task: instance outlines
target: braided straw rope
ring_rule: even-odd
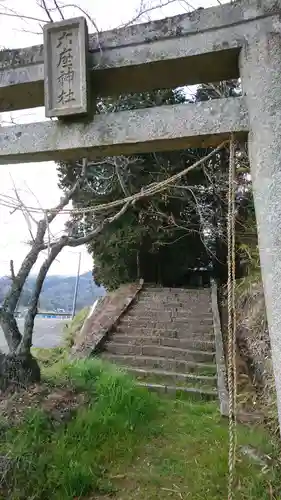
[[[228,500],[234,500],[234,494],[235,468],[237,443],[236,408],[237,374],[236,369],[236,324],[235,301],[235,190],[234,186],[235,168],[235,142],[232,135],[230,145],[229,170],[228,210],[227,234],[228,246],[228,280],[227,289],[228,295],[227,299],[228,307],[228,379],[229,401],[229,443],[228,466],[229,471],[228,482]]]

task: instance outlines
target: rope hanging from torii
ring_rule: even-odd
[[[233,136],[231,136],[229,158],[229,175],[228,198],[227,240],[228,248],[228,273],[227,294],[228,316],[228,380],[229,402],[229,442],[228,465],[229,474],[228,477],[228,500],[234,500],[234,494],[235,469],[237,440],[236,401],[237,385],[236,360],[236,322],[235,299],[235,186],[234,182],[235,176],[235,141]]]

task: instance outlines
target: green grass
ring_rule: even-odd
[[[62,346],[64,347],[48,348],[32,348],[32,355],[36,358],[39,363],[41,371],[41,377],[46,381],[50,380],[52,383],[56,383],[61,384],[62,380],[62,368],[68,363],[69,351],[68,347]]]
[[[122,461],[129,464],[139,440],[154,436],[154,426],[149,426],[158,413],[156,397],[135,387],[133,380],[122,372],[111,366],[98,361],[89,360],[60,366],[63,381],[78,389],[87,391],[90,396],[90,404],[85,408],[80,410],[75,418],[66,426],[55,428],[42,412],[30,410],[27,414],[25,420],[20,427],[10,429],[6,434],[1,447],[1,453],[17,460],[17,466],[11,478],[12,486],[9,498],[15,499],[20,498],[20,491],[24,488],[24,498],[44,499],[48,498],[64,500],[84,495],[91,491],[103,492],[113,490],[108,474],[113,463]]]
[[[63,347],[57,347],[53,348],[32,348],[32,352],[33,356],[37,359],[40,365],[40,368],[43,369],[51,366],[66,359],[66,355],[67,353],[65,348]]]
[[[85,307],[76,314],[72,321],[65,325],[64,332],[64,343],[66,347],[70,349],[73,345],[77,334],[81,329],[89,313],[89,307]]]
[[[135,462],[127,473],[127,481],[120,497],[124,500],[155,500],[161,497],[162,499],[179,498],[197,500],[219,500],[227,498],[227,451],[228,435],[227,422],[222,420],[218,414],[216,405],[212,403],[198,404],[182,401],[165,401],[166,410],[163,422],[163,434],[145,445],[142,450],[142,454]],[[272,471],[265,475],[261,469],[238,453],[236,492],[235,499],[239,500],[280,498],[281,485],[279,471]],[[243,427],[239,427],[239,445],[250,444],[265,453],[272,453],[273,448],[265,431]],[[270,497],[270,484],[276,491],[275,496]]]
[[[63,340],[61,346],[53,348],[32,348],[32,355],[38,360],[40,364],[42,375],[46,378],[53,378],[60,374],[60,366],[66,363],[71,349],[74,343],[76,335],[79,333],[89,312],[89,308],[87,307],[78,312],[75,316],[72,321],[65,325],[63,333]]]
[[[70,364],[60,360],[51,365],[56,367],[56,382],[60,379],[63,383],[88,393],[90,402],[68,424],[56,426],[40,411],[29,410],[24,421],[19,427],[10,429],[1,437],[0,454],[15,459],[15,467],[10,479],[10,490],[3,498],[17,500],[21,498],[37,500],[63,500],[99,498],[105,500],[112,496],[118,500],[146,500],[178,498],[197,500],[221,500],[227,496],[227,451],[228,435],[227,422],[220,417],[216,403],[200,403],[162,398],[136,387],[132,378],[115,367],[99,360],[80,361]],[[261,500],[279,498],[278,487],[281,483],[278,469],[265,473],[248,459],[238,454],[236,496],[238,500],[255,499]],[[239,427],[239,444],[252,445],[264,453],[272,455],[276,452],[267,433],[263,428]],[[269,496],[270,487],[276,492],[275,496]]]

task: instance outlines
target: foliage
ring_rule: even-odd
[[[219,500],[226,497],[228,434],[227,423],[221,419],[215,403],[197,403],[159,398],[144,390],[136,387],[132,378],[113,366],[98,360],[92,360],[61,364],[59,375],[62,384],[70,384],[78,391],[84,390],[88,396],[88,402],[66,425],[54,426],[42,411],[30,410],[21,425],[2,431],[1,456],[7,455],[14,465],[12,473],[9,477],[9,491],[5,490],[4,495],[12,500],[18,500],[23,497],[38,500],[49,498],[64,500],[87,497],[108,498],[106,494],[121,500],[157,500],[161,491],[161,499],[183,498]],[[237,472],[239,481],[236,490],[236,498],[241,500],[250,498],[277,499],[281,484],[278,467],[264,469],[240,453],[238,448]],[[252,446],[260,452],[275,459],[276,451],[266,432],[262,429],[238,426],[238,445]]]
[[[206,178],[201,169],[195,169],[185,179],[181,179],[178,185],[149,199],[144,199],[136,204],[120,219],[106,228],[102,235],[98,235],[88,247],[94,258],[94,277],[108,288],[113,288],[124,282],[132,281],[141,276],[146,281],[163,283],[171,286],[185,280],[190,268],[208,266],[210,259],[206,250],[198,206],[202,197],[206,196],[197,189],[195,198],[192,189],[206,183]],[[165,179],[189,166],[206,153],[205,150],[189,150],[149,153],[127,157],[107,158],[101,162],[97,161],[88,171],[88,188],[80,190],[75,199],[76,206],[92,206],[102,203],[106,203],[140,191],[143,187]],[[106,101],[102,110],[112,111],[148,107],[156,105],[183,103],[187,98],[182,91],[167,90],[121,96],[117,102],[110,100]],[[60,183],[65,190],[74,180],[79,168],[77,164],[61,164],[59,166]],[[91,227],[97,216],[88,215],[81,220],[81,227],[86,228]],[[171,267],[166,266],[169,261]]]
[[[36,358],[39,363],[43,377],[51,378],[58,375],[58,371],[60,375],[61,366],[68,362],[71,349],[74,343],[76,334],[80,331],[89,312],[89,308],[84,308],[76,314],[72,321],[65,325],[62,345],[54,348],[32,348],[32,355]]]
[[[247,191],[243,193],[243,197],[238,206],[236,220],[236,236],[237,248],[240,255],[240,261],[243,268],[243,276],[249,276],[251,281],[256,281],[258,275],[260,275],[260,265],[256,222],[252,188],[251,184]]]
[[[65,345],[67,348],[71,348],[74,344],[76,335],[77,335],[83,326],[84,322],[86,319],[89,313],[89,308],[85,307],[76,314],[72,321],[66,324],[64,330],[64,341]]]
[[[257,263],[259,260],[251,255],[249,261],[248,275],[237,281],[236,292],[237,328],[237,340],[240,352],[248,367],[250,376],[257,393],[256,402],[260,407],[270,431],[279,436],[280,431],[279,429],[275,382],[273,368],[270,342],[263,288],[260,271]]]
[[[80,361],[63,367],[63,373],[70,383],[78,389],[87,391],[90,399],[86,407],[80,409],[79,413],[66,427],[62,426],[56,430],[41,410],[27,412],[25,422],[18,428],[9,429],[2,443],[1,452],[8,453],[11,459],[17,459],[17,465],[11,479],[12,483],[9,498],[20,498],[20,494],[24,492],[25,497],[37,499],[50,498],[64,500],[82,496],[90,492],[105,493],[113,491],[108,472],[117,460],[129,463],[134,453],[140,439],[148,439],[156,430],[153,423],[158,414],[157,401],[152,395],[136,388],[132,379],[113,367],[98,361]]]
[[[90,243],[88,248],[94,259],[94,269],[95,277],[109,288],[117,287],[120,283],[134,280],[141,277],[148,282],[157,282],[168,286],[188,284],[190,269],[197,267],[208,267],[212,263],[216,277],[221,282],[225,282],[227,274],[226,269],[227,250],[226,231],[228,175],[228,152],[224,149],[202,168],[194,170],[176,184],[163,192],[138,202],[120,219],[110,226]],[[77,193],[75,200],[76,207],[94,206],[100,203],[107,203],[138,192],[145,186],[161,181],[180,171],[211,151],[204,149],[188,149],[180,151],[159,152],[123,157],[98,159],[88,171],[88,185]],[[131,109],[180,103],[183,105],[189,99],[182,89],[176,90],[161,90],[121,96],[116,100],[112,98],[98,102],[99,112],[112,112],[125,109]],[[248,213],[251,191],[247,154],[243,146],[237,150],[236,165],[237,190],[236,195],[237,215],[239,219],[236,230],[240,233]],[[217,84],[205,84],[198,87],[193,101],[198,101],[240,95],[241,89],[238,81],[230,81]],[[64,189],[73,183],[80,167],[76,164],[61,163],[59,167],[60,183]],[[240,277],[244,271],[240,264],[240,257],[246,263],[242,245],[238,234],[237,243],[237,273]],[[98,218],[90,215],[79,218],[82,231],[90,227]]]
[[[67,353],[67,349],[66,347],[44,348],[37,348],[33,347],[32,352],[33,356],[37,359],[42,369],[43,366],[50,367],[56,364],[62,360],[65,361]]]

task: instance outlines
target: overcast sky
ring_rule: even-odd
[[[6,165],[0,166],[0,192],[13,196],[13,182],[17,187],[21,196],[28,205],[33,206],[51,207],[56,204],[61,195],[57,182],[56,165],[52,162],[44,162],[31,164]],[[9,273],[9,260],[13,259],[17,270],[28,249],[26,242],[29,238],[27,226],[22,215],[16,212],[11,216],[8,209],[0,207],[0,276]],[[141,0],[125,0],[121,1],[113,0],[75,0],[70,2],[58,2],[62,4],[76,3],[94,17],[99,30],[109,29],[124,24],[134,17]],[[16,17],[0,15],[0,48],[17,48],[42,43],[41,27],[38,21],[21,20]],[[73,275],[76,271],[79,251],[82,251],[81,272],[89,271],[92,266],[92,261],[85,248],[72,250],[65,249],[61,254],[50,270],[51,274]],[[45,13],[38,5],[41,0],[0,0],[0,13],[5,11],[10,14],[19,13],[43,20],[47,19]],[[152,19],[170,16],[187,11],[188,4],[195,8],[217,5],[217,0],[197,0],[183,1],[179,0],[164,8],[156,10],[149,14]],[[6,126],[12,120],[17,123],[24,123],[44,120],[44,108],[39,108],[10,114],[1,114],[1,125]],[[59,217],[52,228],[54,235],[61,230],[65,221],[64,217]],[[74,17],[82,13],[72,7],[64,10],[65,17]],[[146,0],[145,5],[154,5],[159,4],[160,0]],[[47,5],[54,6],[53,0],[46,0]],[[54,20],[59,20],[58,14],[53,13]],[[89,25],[89,32],[94,31],[93,27]],[[167,0],[162,0],[163,5]],[[226,0],[220,2],[226,4]],[[39,261],[37,266],[34,270],[38,269]]]

